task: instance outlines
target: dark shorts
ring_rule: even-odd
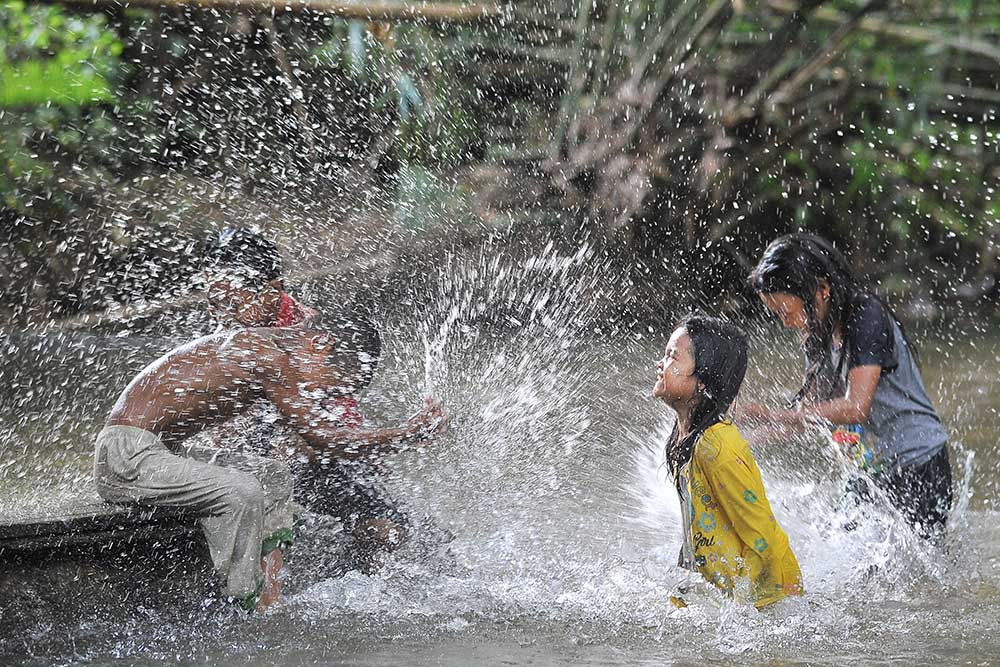
[[[351,531],[370,520],[377,519],[387,519],[403,527],[408,527],[410,522],[406,514],[402,511],[381,482],[381,473],[371,464],[365,462],[334,460],[327,463],[295,462],[292,467],[295,480],[295,501],[311,512],[337,517],[347,530]]]
[[[872,482],[884,492],[892,503],[903,515],[917,533],[926,538],[939,538],[942,534],[949,515],[953,497],[952,476],[947,447],[943,447],[941,451],[924,464],[901,467],[882,471],[874,475],[856,478],[849,481],[845,498],[858,503],[862,501],[870,502],[874,499],[867,483]]]

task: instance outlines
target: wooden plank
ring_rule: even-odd
[[[21,500],[0,509],[0,559],[30,552],[93,545],[155,541],[179,535],[195,533],[198,529],[199,515],[174,509],[112,504],[105,502],[92,490],[77,494],[56,496],[39,500]]]

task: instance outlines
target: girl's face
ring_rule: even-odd
[[[653,396],[673,405],[694,399],[698,390],[698,379],[694,376],[695,362],[693,343],[684,328],[678,328],[673,333],[666,346],[663,358],[656,363],[657,377],[653,390]]]
[[[794,329],[803,332],[807,331],[809,320],[803,299],[786,292],[775,292],[773,293],[760,293],[760,298],[765,307],[779,319],[784,327]],[[814,300],[817,320],[823,321],[827,313],[830,290],[827,281],[821,281],[817,288]]]
[[[808,318],[803,300],[786,292],[777,292],[773,293],[761,293],[760,298],[765,307],[779,319],[784,327],[801,331],[805,329],[808,323]]]

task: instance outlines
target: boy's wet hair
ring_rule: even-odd
[[[685,330],[692,343],[695,364],[693,374],[700,382],[698,401],[691,418],[691,430],[685,438],[678,440],[676,436],[676,428],[669,441],[667,450],[668,460],[677,471],[690,457],[696,442],[707,429],[716,423],[722,421],[738,394],[744,380],[748,361],[748,340],[746,334],[737,326],[723,319],[693,312],[681,319],[674,328]]]
[[[282,273],[282,262],[277,245],[254,230],[241,227],[225,229],[208,243],[205,251],[206,268],[231,270],[258,286],[280,278]]]

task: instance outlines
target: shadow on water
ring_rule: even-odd
[[[406,549],[371,576],[341,565],[339,525],[319,517],[304,517],[288,569],[287,598],[266,616],[249,618],[215,601],[206,561],[191,544],[173,545],[155,556],[135,551],[13,565],[0,579],[0,659],[10,661],[153,664],[167,660],[243,664],[532,664],[644,664],[767,661],[829,663],[953,660],[1000,651],[1000,580],[992,567],[1000,556],[994,486],[981,466],[995,460],[996,427],[988,412],[963,409],[968,400],[1000,405],[994,379],[980,372],[995,359],[996,344],[951,347],[947,365],[925,353],[925,377],[951,431],[959,500],[946,552],[919,542],[890,511],[868,510],[853,533],[841,531],[834,512],[847,471],[818,438],[755,448],[777,518],[787,531],[804,572],[808,595],[763,613],[734,604],[676,567],[679,507],[663,468],[661,449],[669,423],[664,409],[649,398],[653,364],[670,332],[618,326],[601,318],[601,302],[619,298],[626,285],[586,251],[565,256],[548,249],[524,261],[486,257],[455,258],[382,315],[387,346],[378,380],[361,402],[369,418],[384,424],[406,417],[428,392],[442,399],[453,414],[452,430],[443,440],[393,458],[390,486],[414,514],[427,514],[456,537],[444,550]],[[171,340],[126,338],[37,344],[9,337],[0,375],[9,388],[0,404],[4,421],[0,508],[88,482],[91,440],[121,386]],[[782,394],[793,387],[799,365],[790,341],[762,328],[754,346],[748,394]],[[666,600],[682,583],[692,586],[689,609],[674,609]],[[972,649],[963,642],[968,635],[982,638]]]

